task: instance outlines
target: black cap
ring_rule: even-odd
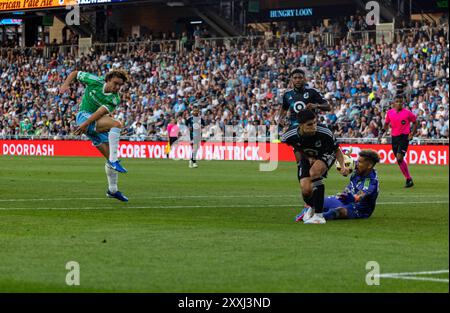
[[[316,118],[316,116],[314,112],[310,110],[306,109],[302,109],[304,110],[300,110],[297,114],[297,121],[301,124],[303,124],[307,122]]]

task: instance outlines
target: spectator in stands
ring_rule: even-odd
[[[313,86],[334,100],[335,111],[323,116],[323,122],[336,129],[340,137],[353,137],[376,138],[380,123],[394,93],[396,80],[402,78],[407,82],[411,91],[410,108],[427,123],[427,138],[442,138],[448,132],[439,120],[443,117],[444,125],[448,125],[448,82],[441,77],[448,76],[448,43],[445,37],[440,36],[444,27],[424,28],[422,32],[406,31],[392,44],[377,44],[372,40],[366,41],[358,37],[345,38],[332,46],[327,46],[323,41],[323,32],[328,31],[321,25],[317,25],[306,35],[295,28],[273,29],[280,39],[273,39],[274,51],[270,51],[269,42],[263,39],[244,40],[233,42],[228,46],[210,44],[204,38],[204,32],[198,28],[196,34],[201,45],[184,53],[173,52],[174,47],[162,45],[162,50],[156,54],[147,48],[136,50],[103,51],[94,49],[87,55],[62,54],[57,48],[48,59],[30,50],[1,51],[0,68],[0,129],[2,136],[21,135],[20,121],[28,118],[34,133],[63,136],[70,133],[77,104],[83,91],[83,85],[76,86],[63,98],[52,91],[73,69],[82,69],[102,76],[112,68],[122,67],[134,75],[122,91],[123,102],[116,115],[130,131],[127,135],[135,135],[135,126],[138,120],[152,139],[160,138],[171,117],[175,117],[183,125],[190,104],[199,103],[207,122],[224,131],[225,126],[235,123],[245,128],[254,121],[274,124],[273,117],[277,114],[281,97],[290,86],[287,74],[294,67],[301,66],[305,68]],[[350,28],[364,28],[360,16],[356,15],[348,20]]]
[[[144,125],[139,121],[131,128],[133,129],[132,140],[139,141],[144,141],[146,136],[147,136],[147,131]]]

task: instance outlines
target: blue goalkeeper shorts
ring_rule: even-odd
[[[340,201],[337,197],[333,196],[329,196],[324,199],[324,213],[325,213],[332,210],[336,210],[339,208],[345,208],[347,211],[347,218],[350,219],[366,218],[370,217],[370,215],[365,213],[360,212],[355,206],[355,203],[345,204]]]
[[[108,136],[108,132],[99,133],[95,131],[96,127],[96,122],[92,122],[94,123],[89,124],[86,135],[92,142],[94,146],[98,146],[104,143],[108,143],[109,141]],[[87,112],[78,112],[77,116],[76,117],[76,122],[78,126],[80,125],[88,119],[92,114]]]

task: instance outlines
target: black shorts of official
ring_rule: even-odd
[[[304,178],[310,177],[310,171],[311,165],[309,160],[306,156],[302,155],[302,157],[299,163],[297,172],[298,178],[299,181]],[[335,163],[336,159],[335,155],[331,155],[327,156],[325,155],[318,158],[316,159],[323,161],[326,165],[328,170],[324,173],[323,177],[326,178],[327,176],[328,171],[333,164]]]
[[[172,144],[178,140],[178,137],[169,137],[169,141],[170,145],[174,145]]]
[[[409,144],[408,135],[401,135],[397,136],[392,136],[392,148],[394,155],[397,155],[399,153],[405,156],[408,149]]]

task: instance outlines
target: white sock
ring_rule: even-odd
[[[120,135],[120,128],[119,128],[113,127],[115,128],[111,128],[108,135],[110,152],[109,160],[112,162],[116,162],[118,159],[118,151]]]
[[[118,172],[114,170],[107,164],[105,164],[105,170],[108,182],[108,187],[110,192],[113,193],[117,192],[118,190]]]

